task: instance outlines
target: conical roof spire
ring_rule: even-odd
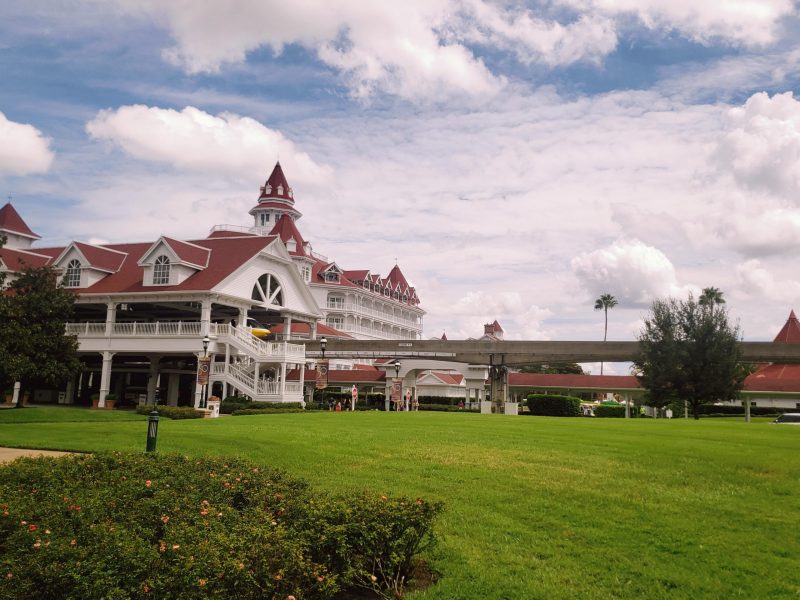
[[[31,230],[9,201],[0,210],[0,231],[4,231],[17,234],[28,238],[39,239],[40,237]]]
[[[293,195],[293,190],[289,185],[281,167],[280,162],[277,162],[271,174],[267,180],[264,186],[262,186],[259,201],[270,199],[280,199],[286,201],[290,204],[294,204]]]
[[[783,327],[774,339],[774,342],[779,343],[800,343],[800,322],[796,316],[794,310],[791,310],[789,317]]]

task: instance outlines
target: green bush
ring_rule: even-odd
[[[0,598],[26,599],[41,598],[273,598],[331,598],[337,593],[365,586],[388,596],[412,576],[417,554],[433,542],[432,523],[442,506],[421,501],[375,495],[336,497],[312,491],[305,483],[239,459],[191,458],[171,455],[114,453],[53,458],[24,458],[0,467],[0,573]]]
[[[247,408],[235,410],[232,414],[232,416],[243,416],[267,414],[301,413],[302,412],[306,412],[301,408],[278,409],[269,407],[259,407],[257,408]]]
[[[739,416],[745,416],[745,406],[713,405],[703,405],[699,407],[699,414],[706,416],[728,416],[732,415]],[[767,407],[751,406],[751,416],[767,416],[778,415],[794,409],[787,408]],[[683,411],[681,407],[680,413],[682,417]]]
[[[166,405],[159,405],[157,410],[160,417],[163,417],[175,420],[203,418],[204,414],[192,407],[178,407]],[[152,405],[146,405],[144,406],[138,406],[136,410],[137,414],[149,415],[153,409]]]
[[[551,394],[532,394],[527,397],[527,405],[529,409],[529,414],[539,416],[556,416],[575,417],[581,415],[581,400],[576,397]]]
[[[436,404],[419,404],[419,410],[422,411],[451,412],[480,412],[476,409],[467,409],[465,408],[461,409],[457,406],[452,406]]]
[[[617,418],[625,418],[625,405],[610,405],[602,404],[594,408],[594,413],[596,417]]]
[[[254,402],[248,398],[239,396],[229,396],[222,400],[220,404],[220,413],[225,414],[232,414],[234,411],[247,408],[251,408],[254,404]]]

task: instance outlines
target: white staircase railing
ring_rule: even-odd
[[[211,373],[213,379],[226,380],[231,384],[256,400],[281,400],[281,382],[260,379],[256,382],[254,372],[250,371],[254,363],[249,361],[238,363],[227,363],[217,362],[213,363]],[[284,386],[284,395],[300,396],[298,400],[302,399],[302,387],[299,382],[286,382]]]

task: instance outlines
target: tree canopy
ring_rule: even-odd
[[[741,356],[739,326],[729,324],[727,310],[719,303],[702,303],[691,295],[685,300],[668,299],[654,301],[639,337],[640,350],[634,362],[634,368],[643,387],[648,390],[648,403],[656,407],[663,407],[673,401],[687,401],[695,418],[699,418],[699,407],[704,404],[735,399],[742,387],[747,372],[739,365]]]
[[[526,365],[519,368],[519,372],[526,373],[560,374],[584,374],[582,367],[576,363],[542,363],[530,365]]]
[[[24,386],[34,385],[57,386],[80,368],[77,353],[78,343],[76,337],[65,335],[65,324],[73,313],[74,295],[61,286],[58,272],[50,267],[33,268],[27,267],[15,275],[0,297],[0,387],[6,387],[20,380]]]

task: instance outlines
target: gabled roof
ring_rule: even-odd
[[[774,342],[779,343],[800,343],[800,323],[793,310],[791,310],[789,317],[781,330],[775,337]]]
[[[0,210],[0,231],[4,231],[35,239],[41,238],[31,230],[9,201]]]
[[[494,331],[497,332],[502,332],[504,331],[497,320],[496,320],[491,324]]]
[[[225,230],[220,229],[212,232],[206,237],[209,239],[224,237],[254,237],[258,235],[254,233]]]
[[[449,373],[430,371],[430,375],[437,379],[446,385],[460,385],[463,381],[464,378],[463,375],[454,373]]]
[[[113,250],[106,247],[76,241],[68,245],[59,255],[54,261],[55,265],[61,263],[64,256],[73,248],[77,250],[85,259],[88,264],[83,267],[90,267],[102,271],[110,273],[117,272],[127,257],[126,253]]]
[[[206,268],[195,273],[179,284],[154,287],[143,285],[144,270],[138,261],[154,244],[149,242],[141,243],[117,244],[104,245],[105,248],[128,254],[131,259],[124,261],[118,271],[110,274],[89,287],[74,290],[82,294],[103,293],[124,293],[186,291],[209,291],[274,242],[277,238],[273,236],[266,237],[257,236],[253,237],[220,238],[199,240],[184,243],[190,246],[198,246],[210,252]],[[64,247],[36,249],[38,253],[55,257],[62,254]]]
[[[289,254],[305,256],[306,254],[304,248],[306,243],[295,224],[294,220],[286,214],[283,214],[270,232],[270,235],[278,235],[284,244],[288,246],[289,240],[294,240],[295,244],[295,249]]]
[[[208,266],[210,251],[209,249],[190,242],[186,242],[163,236],[161,237],[175,253],[178,257],[180,261],[203,268]]]
[[[277,162],[271,174],[262,188],[259,200],[270,198],[279,198],[285,200],[290,204],[294,204],[293,193],[282,170],[279,162]]]
[[[445,332],[444,331],[441,337],[441,341],[442,340],[446,341],[448,339]]]
[[[343,272],[343,275],[352,281],[364,281],[368,279],[369,274],[369,270],[347,270]]]

